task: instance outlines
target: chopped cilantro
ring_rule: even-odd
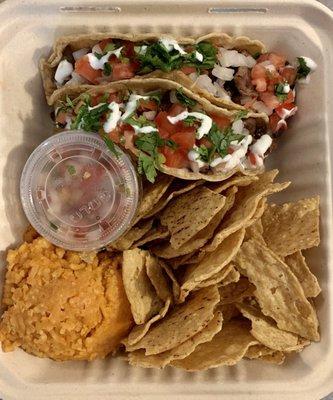
[[[212,159],[213,155],[215,151],[215,147],[213,146],[209,147],[209,148],[203,145],[201,145],[196,151],[199,155],[200,160],[206,163],[210,163]]]
[[[147,134],[140,134],[136,140],[135,139],[135,144],[138,149],[153,156],[157,155],[157,148],[160,147],[164,145],[164,140],[159,136],[158,131]]]
[[[165,160],[164,156],[163,155],[158,153],[155,157],[153,156],[148,155],[142,152],[139,153],[138,162],[138,170],[139,174],[144,175],[146,176],[147,180],[154,184],[155,180],[155,179],[157,175],[157,171]]]
[[[104,62],[103,71],[104,75],[106,76],[110,76],[112,72],[112,68],[110,64],[107,61],[105,64]]]
[[[101,125],[101,118],[105,113],[109,111],[109,106],[106,102],[101,104],[97,107],[91,108],[86,101],[80,108],[74,121],[72,122],[71,127],[73,129],[82,129],[88,131],[96,132],[100,129]]]
[[[108,43],[104,48],[104,53],[106,53],[110,51],[114,51],[115,49],[115,44],[113,43]]]
[[[147,44],[147,48],[144,54],[140,52],[137,56],[140,62],[141,67],[139,72],[143,74],[148,73],[154,70],[159,69],[165,72],[168,72],[181,67],[183,59],[181,54],[175,50],[168,51],[160,42]]]
[[[212,150],[213,154],[216,151],[223,159],[228,153],[228,149],[232,141],[241,141],[244,137],[244,135],[239,135],[234,133],[231,127],[228,127],[221,131],[214,122],[210,131],[207,136],[208,140],[213,144],[214,150]]]
[[[142,115],[138,117],[134,116],[131,116],[127,118],[126,118],[125,122],[129,124],[130,125],[139,127],[148,126],[155,126],[155,124],[151,121],[147,119],[144,115]]]
[[[147,134],[139,134],[137,139],[135,140],[135,144],[138,150],[140,150],[138,162],[138,172],[145,175],[148,180],[153,183],[156,177],[157,173],[157,169],[160,169],[161,165],[165,161],[165,157],[160,153],[158,152],[158,148],[163,146],[167,146],[173,149],[177,148],[178,145],[172,140],[164,139],[160,137],[158,131]]]
[[[73,176],[74,175],[76,174],[76,170],[74,165],[68,165],[67,168],[68,173]]]
[[[120,155],[116,148],[114,143],[108,136],[104,135],[103,134],[103,139],[105,143],[109,149],[115,156],[117,159]]]
[[[186,125],[189,126],[193,126],[197,120],[195,117],[191,116],[187,116],[182,122]]]
[[[256,52],[251,56],[255,59],[258,59],[260,57],[261,53],[260,52]]]
[[[211,43],[207,42],[201,42],[196,45],[196,49],[187,55],[186,54],[185,64],[187,65],[196,67],[198,70],[203,69],[208,69],[213,68],[216,63],[217,59],[217,50]],[[203,59],[201,62],[197,59],[195,54],[197,51],[203,55]]]
[[[302,78],[306,78],[309,73],[311,72],[311,70],[307,65],[303,57],[298,57],[297,59],[298,61],[297,76],[298,79]]]
[[[93,53],[95,57],[99,60],[103,57],[103,54],[102,54],[95,52]]]
[[[182,88],[176,90],[176,97],[179,102],[184,105],[188,107],[194,107],[197,103],[196,101],[190,98],[185,95]]]
[[[275,85],[275,94],[278,99],[281,103],[285,101],[288,95],[288,94],[284,92],[284,87],[287,85],[283,83],[280,83]]]
[[[242,119],[246,117],[248,113],[248,110],[241,110],[239,111],[235,114],[234,122],[235,121]]]

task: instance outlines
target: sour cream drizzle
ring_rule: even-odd
[[[107,120],[103,125],[103,128],[106,133],[109,133],[116,128],[117,124],[119,121],[121,117],[120,105],[115,102],[111,102],[108,107],[111,111],[111,112]]]
[[[212,119],[208,116],[202,113],[197,112],[193,112],[183,111],[183,112],[173,117],[167,116],[169,117],[167,117],[170,123],[175,124],[180,121],[185,119],[190,116],[191,116],[201,121],[201,125],[198,129],[196,134],[196,138],[201,139],[203,136],[208,134],[212,126]]]
[[[97,56],[93,53],[90,53],[86,56],[88,56],[89,63],[92,68],[96,70],[103,69],[106,62],[108,62],[109,59],[112,54],[116,55],[117,58],[119,58],[121,51],[123,47],[120,47],[120,48],[108,52],[100,58],[96,57]]]

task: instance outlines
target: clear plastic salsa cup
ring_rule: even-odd
[[[21,178],[20,189],[22,205],[26,215],[32,226],[43,236],[55,245],[71,250],[82,251],[87,251],[99,249],[120,237],[129,227],[137,209],[140,193],[139,181],[134,167],[129,157],[119,148],[115,146],[117,155],[112,152],[98,135],[79,131],[67,131],[52,136],[39,145],[30,156],[24,168]]]

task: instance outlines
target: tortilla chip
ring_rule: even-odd
[[[222,311],[223,318],[223,322],[224,324],[231,320],[232,319],[241,316],[241,314],[237,307],[236,308],[235,304],[219,304],[217,308],[221,313]]]
[[[179,298],[180,294],[180,286],[173,272],[169,266],[162,260],[159,260],[160,264],[169,278],[172,283],[172,290],[174,298],[175,301],[177,302]]]
[[[226,278],[232,270],[234,268],[232,264],[230,263],[224,268],[222,270],[215,274],[210,278],[202,281],[197,285],[196,289],[202,288],[203,287],[207,287],[216,284],[218,284]]]
[[[276,351],[262,344],[256,344],[258,345],[250,346],[245,355],[245,358],[252,359],[257,359],[264,356],[273,354]]]
[[[206,181],[201,180],[190,182],[178,179],[174,179],[168,189],[154,206],[145,216],[145,219],[155,215],[166,207],[169,202],[173,199],[177,197],[182,194],[190,191],[196,187],[201,185]]]
[[[260,360],[273,364],[280,365],[285,361],[285,355],[283,352],[277,351],[276,352],[259,357]]]
[[[197,264],[192,264],[186,267],[186,270],[183,278],[183,282],[181,288],[181,298],[184,300],[188,293],[196,287],[201,282],[212,277],[228,265],[235,255],[240,247],[244,238],[245,230],[243,229],[229,236],[218,246],[214,252],[209,253]]]
[[[222,208],[211,220],[209,224],[195,235],[192,238],[177,249],[174,249],[170,243],[161,244],[161,245],[151,248],[152,252],[159,257],[167,259],[171,259],[193,253],[203,246],[213,235],[216,228],[220,223],[228,209],[226,203],[225,203]]]
[[[221,330],[223,318],[221,312],[216,312],[213,319],[209,322],[207,326],[194,336],[178,346],[170,350],[154,355],[146,356],[144,350],[139,350],[129,353],[128,358],[131,365],[139,366],[149,368],[163,368],[172,361],[182,359],[186,357],[193,352],[198,345],[209,341]]]
[[[228,274],[224,277],[219,286],[225,286],[230,284],[231,283],[235,283],[239,281],[240,277],[240,274],[233,265],[232,267]]]
[[[265,243],[263,236],[263,226],[261,220],[261,218],[259,218],[255,221],[252,224],[246,228],[246,231],[244,240],[246,241],[250,239],[254,239],[260,242],[264,245],[266,245],[266,241]]]
[[[146,271],[146,261],[149,256],[149,252],[138,249],[134,249],[132,250],[128,250],[123,252],[122,276],[126,294],[131,306],[131,310],[133,315],[134,321],[139,325],[145,323],[161,309],[163,305],[148,277]]]
[[[252,176],[236,175],[224,181],[220,182],[210,182],[206,183],[206,187],[215,192],[216,193],[221,193],[230,187],[234,186],[238,187],[239,186],[247,186],[258,179],[258,177],[256,176]]]
[[[111,243],[108,247],[108,248],[113,249],[120,251],[122,251],[130,249],[134,242],[138,241],[141,238],[152,228],[153,223],[153,219],[152,219],[144,221],[140,221],[137,225],[133,227],[121,237],[114,242]]]
[[[280,206],[276,205],[269,205],[262,217],[263,228],[264,232],[263,235],[268,247],[278,255],[285,256],[292,254],[298,251],[319,245],[320,240],[319,225],[319,196],[313,198],[305,199],[292,203],[287,203]]]
[[[167,278],[165,275],[165,271],[158,259],[150,254],[146,258],[146,272],[152,284],[155,289],[158,296],[161,299],[165,302],[169,299],[173,298],[172,290],[169,286]]]
[[[204,187],[198,187],[189,192],[184,194],[175,199],[169,205],[162,213],[160,219],[162,225],[167,226],[171,234],[170,244],[176,249],[189,240],[209,224],[212,219],[222,208],[225,202],[225,197],[215,193]]]
[[[260,201],[263,197],[280,191],[286,188],[291,183],[274,184],[272,183],[278,172],[276,169],[265,173],[259,176],[259,180],[254,182],[247,186],[239,188],[236,198],[234,206],[218,228],[214,236],[213,240],[203,247],[202,252],[209,252],[214,251],[219,244],[228,236],[238,230],[246,226],[254,215]]]
[[[211,341],[199,345],[189,356],[184,359],[171,362],[173,366],[184,369],[188,371],[196,371],[209,369],[218,367],[222,365],[234,365],[243,358],[249,347],[258,343],[254,337],[249,333],[249,324],[243,320],[231,320],[223,326],[223,329],[213,337]]]
[[[131,331],[126,339],[124,339],[122,343],[125,345],[126,349],[140,341],[147,333],[152,325],[156,322],[165,317],[165,316],[169,309],[171,304],[171,300],[169,299],[168,299],[163,307],[160,311],[144,324],[140,325],[136,325]]]
[[[139,247],[158,240],[160,239],[164,239],[170,236],[168,229],[166,227],[158,226],[157,227],[153,227],[140,239],[134,243],[133,242],[132,248]]]
[[[305,338],[316,341],[319,341],[318,324],[317,316],[314,308],[306,298],[301,285],[295,276],[287,265],[267,247],[252,239],[243,243],[235,258],[236,265],[242,274],[246,275],[250,281],[256,286],[255,296],[260,305],[261,310],[265,315],[273,318],[280,329],[295,333]]]
[[[255,286],[250,283],[248,279],[244,277],[240,277],[239,281],[234,283],[229,284],[221,287],[219,287],[220,299],[220,304],[224,305],[231,304],[238,302],[240,302],[245,298],[253,296],[255,290]]]
[[[289,267],[299,281],[303,289],[304,293],[306,297],[314,297],[318,296],[321,291],[318,281],[315,275],[313,275],[308,266],[305,259],[300,251],[290,255],[285,258],[285,262]]]
[[[157,180],[153,183],[146,182],[146,184],[143,190],[143,193],[140,205],[139,205],[135,219],[134,224],[149,213],[158,202],[163,195],[171,184],[173,180],[173,177],[165,174],[161,174],[155,179]]]
[[[263,345],[258,344],[260,345],[255,345],[250,347],[247,351],[245,355],[245,358],[252,359],[257,359],[268,362],[270,363],[279,365],[283,363],[285,359],[285,356],[283,352],[273,350]]]
[[[216,286],[213,286],[196,291],[187,302],[176,307],[159,322],[155,324],[143,338],[133,346],[127,347],[127,350],[131,351],[143,348],[146,355],[159,354],[180,345],[207,326],[214,316],[214,309],[219,300],[218,290]]]
[[[277,327],[275,322],[262,314],[260,310],[250,305],[237,303],[237,307],[245,317],[251,320],[252,324],[251,334],[261,343],[274,350],[289,352],[298,350],[303,348],[308,342],[293,333],[281,330]]]
[[[197,253],[197,251],[194,251],[190,253],[183,256],[176,257],[168,260],[167,262],[169,266],[176,270],[178,267],[197,262],[195,261],[193,262],[189,259],[192,259]]]

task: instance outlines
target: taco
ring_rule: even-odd
[[[295,95],[294,86],[298,77],[303,77],[310,72],[303,57],[298,59],[298,68],[289,64],[284,56],[276,53],[266,53],[264,45],[259,41],[243,37],[231,37],[226,34],[213,33],[197,38],[184,38],[176,39],[162,35],[150,34],[124,34],[96,33],[94,34],[76,35],[59,38],[55,43],[53,52],[48,60],[42,60],[40,65],[46,94],[49,104],[54,104],[55,93],[66,91],[68,86],[84,85],[85,89],[95,85],[137,77],[158,77],[174,80],[193,91],[204,96],[216,105],[229,109],[250,109],[256,112],[264,112],[269,116],[272,129],[277,135],[287,127],[285,120],[296,112],[297,108],[294,103]]]
[[[262,170],[264,159],[273,141],[269,134],[268,119],[266,115],[246,111],[226,110],[212,104],[206,99],[182,87],[179,83],[159,78],[134,79],[97,86],[87,91],[82,86],[68,87],[66,93],[56,93],[55,123],[58,129],[79,129],[101,134],[110,148],[115,152],[114,143],[121,146],[137,159],[139,173],[143,174],[153,183],[158,169],[170,175],[189,180],[204,179],[208,181],[222,181],[239,171],[244,174],[256,174]]]

